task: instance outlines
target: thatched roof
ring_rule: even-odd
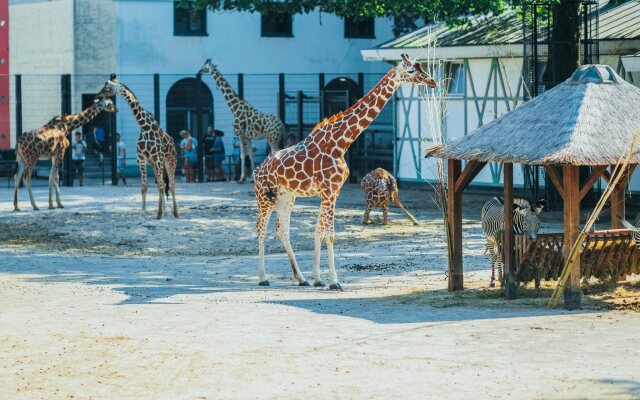
[[[599,165],[614,164],[626,153],[634,135],[640,127],[640,89],[626,82],[609,67],[602,65],[584,65],[576,70],[568,80],[495,120],[481,127],[470,135],[441,146],[428,149],[428,153],[440,158],[519,163],[536,165],[551,164]],[[636,150],[632,162],[640,164],[640,151]]]

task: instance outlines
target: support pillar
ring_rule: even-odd
[[[517,296],[517,289],[515,273],[516,269],[515,260],[515,237],[513,227],[513,163],[504,163],[503,173],[504,177],[504,228],[503,241],[504,263],[504,270],[505,274],[504,281],[504,293],[506,299],[515,299]]]
[[[579,182],[579,167],[571,165],[563,165],[564,212],[564,240],[563,249],[565,258],[566,258],[577,239],[579,233],[580,211]],[[564,300],[565,308],[571,310],[581,308],[580,273],[580,257],[578,256],[570,267],[570,276],[564,292]]]
[[[610,198],[611,209],[611,229],[621,229],[625,227],[621,222],[620,218],[625,218],[625,192],[628,182],[629,175],[625,173],[616,186],[613,191]],[[617,276],[619,281],[625,281],[627,276],[623,273]],[[613,173],[614,165],[610,168]]]
[[[446,161],[448,167],[447,176],[448,181],[447,192],[448,197],[447,206],[448,228],[451,241],[451,251],[449,263],[449,270],[448,291],[454,291],[463,290],[463,269],[462,246],[462,191],[456,191],[456,183],[461,173],[461,161],[450,159]]]

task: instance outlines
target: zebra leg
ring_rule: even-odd
[[[493,244],[489,243],[487,243],[486,248],[489,252],[491,261],[491,279],[489,287],[493,288],[494,286],[495,288],[495,265],[497,260],[496,259]]]

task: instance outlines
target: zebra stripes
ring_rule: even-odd
[[[637,248],[640,249],[640,212],[636,215],[635,220],[633,225],[624,219],[620,217],[619,218],[622,223],[625,227],[626,228],[632,231],[632,235]]]
[[[502,283],[502,272],[503,268],[502,251],[502,238],[504,231],[504,199],[501,197],[494,197],[485,203],[482,208],[481,215],[481,222],[484,235],[487,242],[486,248],[490,253],[492,268],[490,288],[495,286],[495,268],[498,267],[498,280]],[[521,197],[513,197],[513,229],[515,234],[522,235],[528,235],[530,239],[535,240],[540,224],[538,215],[546,205],[546,200],[541,200],[533,207],[528,199]]]

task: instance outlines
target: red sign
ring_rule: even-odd
[[[0,0],[0,149],[7,149],[11,148],[11,137],[9,91],[10,90],[9,65],[9,0]]]

